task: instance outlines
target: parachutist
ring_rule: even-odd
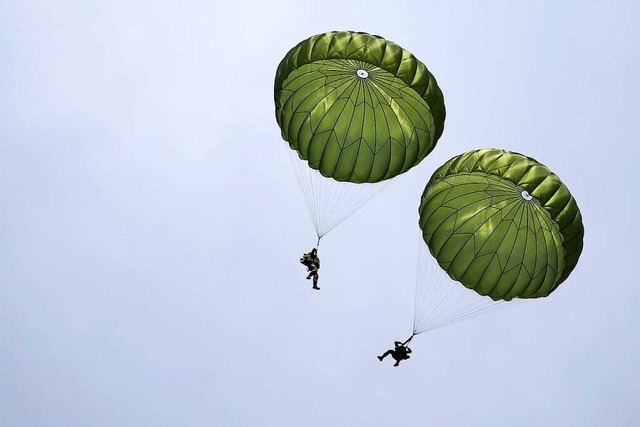
[[[397,341],[394,342],[395,348],[387,351],[380,356],[377,356],[381,362],[386,356],[391,355],[396,362],[393,366],[395,367],[399,366],[400,361],[405,360],[410,358],[409,354],[413,352],[408,346],[409,339],[404,343]]]
[[[308,275],[306,278],[308,280],[313,278],[313,289],[317,290],[321,289],[317,286],[318,278],[318,271],[320,267],[320,261],[317,255],[317,248],[313,248],[309,253],[305,253],[301,259],[300,257],[300,262],[307,267]]]

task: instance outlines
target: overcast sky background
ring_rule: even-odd
[[[4,1],[0,3],[0,420],[1,426],[525,426],[640,426],[638,227],[640,56],[636,1],[318,1],[188,1]],[[443,91],[448,112],[444,134],[433,152],[323,239],[320,292],[313,291],[297,258],[315,243],[315,232],[274,118],[273,81],[278,62],[298,42],[316,33],[348,29],[378,34],[410,50],[434,73]],[[448,159],[467,150],[487,147],[510,149],[538,159],[561,177],[577,200],[585,221],[585,248],[577,268],[550,298],[511,307],[420,335],[413,340],[413,357],[396,369],[374,357],[412,332],[417,250],[417,209],[421,192],[433,171]]]

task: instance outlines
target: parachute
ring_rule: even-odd
[[[423,247],[420,254],[413,335],[456,321],[514,299],[525,299],[546,297],[565,281],[575,267],[582,251],[584,231],[581,214],[576,202],[566,185],[544,165],[524,155],[499,149],[481,149],[467,152],[449,160],[434,173],[423,192],[419,208],[419,224],[423,240],[432,256],[427,258]],[[439,271],[428,268],[428,263],[436,260]],[[444,272],[448,279],[442,277]]]
[[[434,78],[423,63],[402,47],[379,36],[349,31],[338,31],[315,35],[301,42],[289,51],[278,66],[274,86],[275,114],[283,139],[288,142],[294,165],[319,239],[352,213],[390,180],[420,163],[434,148],[444,129],[445,111],[443,95]]]

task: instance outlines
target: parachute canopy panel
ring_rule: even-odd
[[[517,153],[496,149],[472,150],[451,159],[433,174],[423,193],[419,210],[420,218],[419,223],[430,252],[451,278],[481,294],[495,299],[530,298],[545,297],[567,278],[576,265],[582,251],[584,230],[580,211],[568,188],[545,166],[533,159]]]
[[[275,93],[276,119],[281,129],[282,136],[308,165],[326,177],[356,183],[377,182],[397,176],[419,163],[435,146],[444,129],[445,111],[443,96],[433,76],[417,58],[400,46],[381,37],[364,33],[343,31],[320,34],[303,41],[289,51],[278,67],[275,80]]]

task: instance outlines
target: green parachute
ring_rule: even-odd
[[[323,176],[356,183],[377,182],[396,176],[416,165],[433,149],[444,128],[445,112],[443,95],[434,78],[423,63],[402,47],[381,37],[364,33],[341,31],[316,35],[300,43],[289,51],[278,67],[275,82],[276,118],[282,132],[282,136],[309,166],[320,171]]]
[[[536,298],[548,296],[567,278],[576,265],[582,251],[584,230],[580,211],[569,190],[554,173],[534,159],[517,153],[496,149],[482,149],[467,152],[449,160],[433,174],[423,193],[419,209],[419,224],[429,251],[451,278],[483,296],[488,296],[494,300],[510,300],[514,298]]]
[[[368,199],[372,193],[364,196],[344,195],[341,189],[325,189],[328,181],[357,184],[366,188],[366,184],[380,183],[405,172],[419,163],[433,150],[444,129],[445,111],[443,95],[434,78],[425,65],[409,52],[398,45],[379,36],[349,31],[336,31],[313,36],[301,42],[289,51],[278,66],[274,84],[275,115],[283,137],[296,157],[304,163],[304,168],[319,172],[321,180],[316,179],[305,170],[298,170],[298,176],[319,237],[326,233]],[[347,200],[352,206],[336,206]]]

